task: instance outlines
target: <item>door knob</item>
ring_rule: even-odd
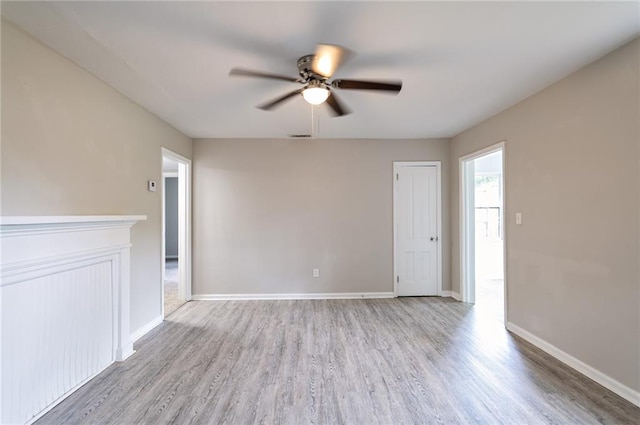
[[[438,237],[437,236],[435,237],[431,237],[430,240],[433,241],[438,241]]]

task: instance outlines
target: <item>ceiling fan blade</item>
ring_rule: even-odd
[[[273,79],[282,80],[292,82],[299,82],[298,78],[275,74],[258,71],[253,71],[240,68],[232,68],[229,74],[231,76],[238,76],[253,77]]]
[[[340,65],[350,57],[353,53],[349,50],[340,46],[325,44],[319,44],[316,49],[315,54],[315,59],[312,64],[312,68],[313,72],[324,77],[329,78],[333,75]]]
[[[367,81],[355,80],[347,80],[339,79],[333,81],[331,85],[334,87],[342,89],[376,90],[389,91],[398,93],[402,87],[402,81],[382,82]]]
[[[279,104],[295,96],[296,95],[301,94],[303,89],[299,89],[286,94],[267,103],[257,106],[258,109],[267,110],[269,110],[273,108]]]
[[[352,112],[346,108],[343,103],[339,101],[335,95],[331,91],[326,101],[326,102],[331,108],[335,116],[341,116],[346,115]]]

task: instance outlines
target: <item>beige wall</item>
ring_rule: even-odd
[[[96,78],[4,20],[1,31],[2,87],[2,150],[1,171],[2,215],[66,215],[143,214],[148,216],[148,220],[135,225],[132,232],[132,279],[131,330],[135,330],[161,315],[161,186],[155,194],[147,191],[147,180],[152,179],[161,184],[161,145],[187,157],[191,157],[191,140]]]
[[[231,294],[393,292],[392,161],[442,160],[443,186],[443,278],[445,289],[449,289],[448,154],[448,140],[254,140],[195,140],[193,145],[194,163],[194,208],[193,212],[194,258],[194,294]],[[320,268],[320,278],[312,278],[312,268]]]
[[[509,320],[635,390],[640,390],[640,292],[639,288],[640,234],[639,64],[639,41],[634,42],[523,102],[454,138],[450,147],[446,140],[203,140],[194,142],[194,294],[257,293],[392,292],[392,161],[441,160],[443,165],[443,288],[459,291],[458,157],[506,139],[506,209],[509,298]],[[132,331],[160,315],[161,192],[146,192],[147,179],[162,183],[160,145],[191,158],[190,139],[9,23],[2,20],[2,108],[1,211],[3,215],[146,214],[149,218],[133,228],[132,273]],[[515,226],[513,218],[516,211],[523,212],[523,225]],[[321,278],[311,279],[311,268],[320,268]]]
[[[640,188],[639,157],[639,60],[640,42],[636,40],[526,100],[454,138],[451,144],[452,282],[453,290],[459,291],[459,157],[501,141],[506,141],[506,209],[509,321],[528,331],[633,389],[640,390],[640,351],[639,198]],[[515,225],[515,212],[523,213],[523,225]]]

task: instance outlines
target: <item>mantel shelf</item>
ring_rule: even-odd
[[[93,223],[116,222],[134,222],[148,219],[146,215],[76,215],[72,216],[0,216],[0,225],[4,226],[23,225],[61,224],[78,223]]]

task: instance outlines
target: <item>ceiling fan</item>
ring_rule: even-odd
[[[263,110],[270,110],[297,95],[301,95],[309,104],[318,105],[327,102],[335,116],[345,115],[351,112],[337,98],[331,89],[360,90],[368,90],[383,91],[396,94],[402,89],[402,81],[368,81],[345,79],[336,79],[329,81],[338,68],[352,53],[348,50],[337,45],[319,44],[314,54],[305,55],[298,59],[297,64],[299,77],[292,77],[264,72],[248,70],[240,68],[233,68],[230,72],[230,76],[254,77],[281,80],[303,84],[302,88],[295,90],[256,107]]]

